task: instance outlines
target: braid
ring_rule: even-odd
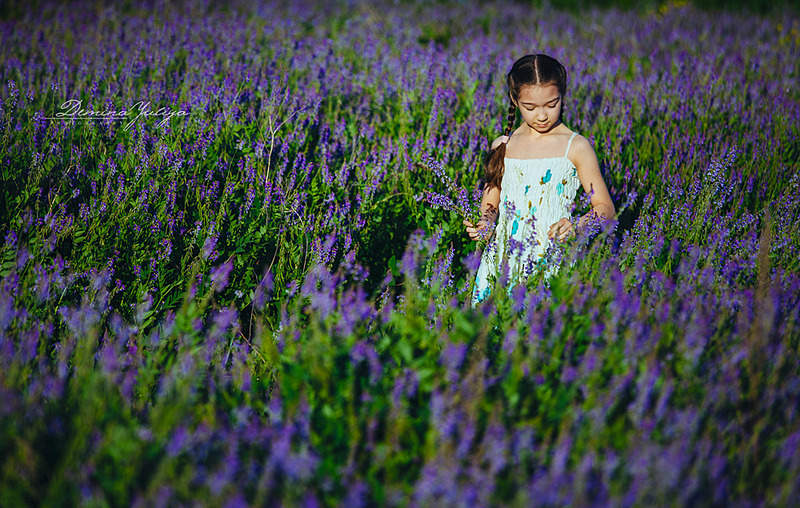
[[[516,107],[512,101],[509,105],[507,117],[507,125],[505,135],[509,137],[513,128],[513,124],[516,117]]]

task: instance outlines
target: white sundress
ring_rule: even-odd
[[[504,158],[504,172],[501,183],[500,204],[495,233],[483,250],[472,294],[472,307],[490,295],[492,283],[488,278],[491,273],[499,280],[503,257],[508,246],[515,245],[514,252],[508,257],[509,275],[507,290],[510,294],[514,281],[522,282],[535,271],[545,270],[545,281],[559,269],[559,263],[545,255],[550,244],[558,245],[558,241],[549,239],[547,233],[551,225],[563,218],[570,218],[570,206],[573,202],[580,184],[575,165],[566,157],[576,132],[572,132],[563,156],[527,159]]]

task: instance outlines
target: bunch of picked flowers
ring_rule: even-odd
[[[482,215],[480,209],[482,190],[478,188],[474,189],[471,194],[468,190],[456,184],[446,173],[441,163],[427,156],[423,162],[416,162],[416,166],[432,172],[445,184],[446,190],[445,195],[428,189],[416,195],[415,199],[424,201],[436,207],[452,211],[458,214],[464,220],[479,227],[482,222],[484,226],[480,231],[479,248],[483,249],[491,237],[496,225],[498,210],[491,205]]]

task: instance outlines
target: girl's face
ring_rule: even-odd
[[[546,85],[524,85],[521,87],[519,99],[516,103],[526,124],[538,132],[542,133],[546,132],[554,126],[559,120],[562,106],[562,99],[555,84],[550,84]]]

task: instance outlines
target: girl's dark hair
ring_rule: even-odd
[[[567,76],[565,67],[555,59],[545,54],[528,54],[516,60],[507,75],[507,81],[508,91],[514,100],[509,99],[509,104],[504,135],[509,136],[513,129],[518,107],[513,102],[519,100],[520,90],[523,85],[538,85],[545,86],[553,83],[558,89],[562,99],[561,115],[563,115],[563,98],[566,92]],[[490,151],[486,163],[484,179],[487,189],[494,187],[500,188],[504,170],[504,159],[506,151],[506,143],[500,143],[496,149]]]

